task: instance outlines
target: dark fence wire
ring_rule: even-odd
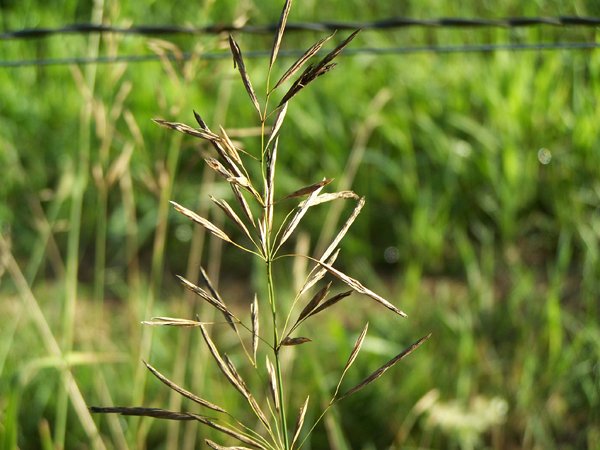
[[[348,56],[361,54],[382,55],[428,53],[488,53],[498,51],[537,51],[560,50],[591,50],[600,48],[600,42],[568,42],[562,43],[508,44],[483,44],[438,46],[434,45],[403,47],[380,47],[346,48],[343,53]],[[177,55],[173,54],[163,55],[152,54],[90,57],[76,57],[41,59],[5,61],[0,61],[0,68],[14,68],[32,66],[49,66],[79,64],[101,64],[155,62],[165,58],[174,61],[187,61],[194,57],[207,60],[217,60],[231,58],[231,54],[226,52],[195,53],[189,52],[184,52]],[[260,50],[258,51],[247,51],[243,54],[245,59],[256,59],[270,56],[270,50]],[[304,54],[304,50],[281,50],[278,54],[282,57],[298,57]]]
[[[386,30],[409,27],[458,28],[488,27],[517,28],[537,26],[568,27],[600,27],[600,17],[558,16],[560,17],[522,17],[498,19],[470,18],[449,18],[427,19],[396,18],[366,22],[330,22],[288,23],[285,30],[298,32],[344,30],[353,30],[360,28],[366,30]],[[52,36],[69,34],[111,33],[150,36],[184,34],[191,35],[233,33],[261,34],[272,33],[276,30],[276,24],[237,27],[232,25],[213,25],[202,27],[187,27],[174,25],[121,27],[109,25],[85,24],[74,24],[58,28],[34,28],[10,31],[0,33],[0,40],[14,40],[47,38]],[[466,45],[432,45],[378,48],[370,47],[345,49],[345,55],[371,54],[382,55],[424,53],[488,53],[502,50],[508,51],[588,50],[600,48],[600,42],[546,42],[544,43],[490,43]],[[154,54],[139,54],[115,56],[48,58],[25,60],[0,60],[0,68],[14,68],[30,66],[49,66],[75,64],[87,64],[134,63],[158,61],[165,56]],[[169,53],[166,57],[172,60],[188,60],[194,57],[209,60],[230,58],[230,52],[215,52],[199,53],[185,52],[178,56]],[[270,50],[246,51],[245,58],[261,58],[270,56]],[[280,56],[297,57],[303,54],[304,50],[280,51]]]
[[[415,19],[402,17],[363,22],[336,22],[332,21],[318,22],[288,23],[285,30],[298,32],[315,31],[353,30],[357,29],[374,30],[385,30],[410,27],[459,28],[487,27],[516,28],[539,26],[566,27],[600,27],[600,17],[572,16],[558,16],[556,17],[521,17],[494,19],[478,18],[460,18]],[[211,25],[200,27],[193,27],[170,25],[146,25],[127,27],[99,24],[82,23],[69,25],[57,28],[30,28],[18,30],[11,30],[0,33],[0,40],[19,39],[45,38],[57,35],[71,34],[109,33],[140,35],[163,35],[186,34],[190,35],[232,33],[261,34],[272,33],[276,30],[277,24],[236,26],[232,25]]]

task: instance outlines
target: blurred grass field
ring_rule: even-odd
[[[409,314],[399,325],[354,298],[354,308],[327,315],[321,341],[298,348],[291,366],[295,378],[307,381],[291,385],[289,395],[299,403],[307,393],[326,402],[363,323],[369,320],[373,334],[346,380],[351,386],[423,334],[434,333],[425,345],[367,389],[339,406],[304,447],[315,449],[600,449],[600,133],[600,51],[552,51],[344,56],[335,69],[293,100],[279,145],[281,186],[289,191],[328,176],[335,191],[349,185],[368,200],[364,211],[350,232],[342,252],[345,272],[360,277]],[[171,198],[221,220],[207,208],[207,193],[225,189],[203,166],[204,145],[155,126],[153,116],[192,124],[195,109],[216,129],[221,124],[248,147],[257,143],[253,111],[230,59],[171,60],[181,51],[210,52],[226,51],[226,36],[167,36],[157,40],[138,36],[92,34],[0,42],[0,60],[154,54],[163,56],[159,62],[0,68],[0,448],[198,448],[211,433],[194,425],[88,415],[88,405],[140,405],[181,409],[191,408],[146,374],[143,358],[193,392],[208,392],[231,410],[243,407],[239,399],[217,382],[197,332],[143,328],[140,321],[159,315],[188,317],[208,313],[184,293],[173,275],[195,278],[201,262],[240,308],[246,308],[258,268],[234,257],[218,242],[178,218],[168,207]],[[4,30],[94,21],[123,26],[149,24],[273,23],[278,19],[281,5],[249,0],[139,5],[127,0],[88,3],[71,0],[52,6],[27,0],[1,2],[0,21]],[[596,2],[467,2],[460,5],[434,1],[371,2],[297,1],[289,22],[328,20],[362,21],[403,15],[414,18],[600,15]],[[351,47],[578,41],[598,41],[597,29],[535,27],[519,29],[410,29],[361,32]],[[311,247],[323,245],[347,211],[314,212],[307,220]],[[283,41],[284,49],[304,49],[323,34],[290,32]],[[243,51],[269,49],[273,36],[238,35]],[[266,76],[266,58],[246,61],[256,87]],[[294,284],[290,274],[280,273],[281,283]]]

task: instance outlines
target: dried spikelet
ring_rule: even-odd
[[[308,279],[300,291],[298,295],[300,296],[307,292],[310,288],[324,277],[328,270],[318,265],[319,269],[317,270],[313,269],[311,272],[312,275]],[[335,262],[339,254],[340,250],[339,249],[326,261],[330,266]]]
[[[328,293],[332,283],[330,282],[315,294],[306,306],[304,307],[295,323],[289,332],[292,332],[305,318],[309,316],[325,297]]]
[[[311,193],[308,199],[301,204],[303,205],[299,205],[298,209],[296,213],[292,219],[288,224],[282,235],[279,243],[277,248],[280,248],[291,235],[296,228],[303,217],[306,213],[309,207],[312,206],[311,200],[315,198],[323,188],[322,186]]]
[[[296,81],[292,85],[280,102],[280,105],[288,101],[302,89],[317,78],[326,73],[333,68],[335,64],[331,64],[331,61],[336,58],[343,49],[347,46],[360,30],[356,30],[338,46],[324,57],[324,58],[315,65],[308,66]]]
[[[210,447],[213,449],[218,450],[250,450],[250,449],[246,447],[236,446],[227,446],[227,447],[219,445],[212,441],[208,439],[205,439],[205,443]]]
[[[206,417],[197,414],[191,413],[171,411],[158,408],[134,407],[90,407],[91,413],[115,413],[127,416],[139,416],[181,421],[190,421],[194,420],[235,438],[242,442],[253,446],[259,449],[265,449],[265,447],[254,439],[244,434],[225,426],[216,423]]]
[[[286,103],[279,107],[272,129],[269,138],[265,147],[265,149],[268,149],[270,145],[274,140],[277,137],[286,115],[287,111],[288,103]]]
[[[229,37],[229,42],[234,61],[234,67],[238,66],[237,67],[239,71],[242,78],[243,83],[249,95],[251,100],[259,115],[261,115],[260,106],[253,88],[247,73],[243,59],[240,47],[231,35]]]
[[[173,129],[180,132],[213,142],[220,140],[219,136],[209,131],[205,130],[198,130],[187,125],[182,123],[171,122],[161,119],[156,118],[152,120],[158,124],[165,127]]]
[[[217,199],[210,194],[210,199],[231,219],[235,222],[238,227],[243,231],[248,238],[252,241],[253,239],[247,227],[227,202],[226,200],[222,199]]]
[[[399,354],[375,371],[354,387],[338,398],[340,400],[353,394],[360,390],[383,375],[388,369],[407,356],[415,350],[430,338],[431,334],[429,334],[421,338]]]
[[[197,113],[194,109],[193,113],[196,120],[199,125],[204,131],[208,131],[209,129],[207,125],[202,118],[199,113]]]
[[[254,367],[256,367],[256,358],[259,340],[259,307],[257,297],[255,293],[254,300],[251,305],[252,336],[253,360]]]
[[[173,201],[170,201],[177,211],[181,213],[193,221],[199,224],[205,228],[210,232],[219,238],[227,242],[233,243],[233,242],[226,233],[221,230],[216,226],[206,219],[202,217],[190,210],[180,205]]]
[[[330,178],[331,179],[325,179],[321,181],[299,189],[289,194],[281,200],[293,198],[300,197],[311,194],[316,190],[325,186],[331,183],[334,180]],[[310,202],[314,205],[315,203]]]
[[[352,191],[339,191],[341,192],[329,193],[321,194],[315,198],[312,202],[313,206],[335,200],[340,199],[351,199],[358,200],[361,198]]]
[[[201,322],[187,319],[167,317],[154,317],[149,321],[142,321],[141,323],[145,325],[156,326],[165,326],[188,327],[198,327],[202,323],[207,324],[211,324],[208,322]]]
[[[344,298],[345,298],[352,294],[353,290],[342,292],[337,294],[332,297],[324,302],[310,313],[308,317],[313,316],[326,309],[332,306]]]
[[[228,179],[234,176],[233,173],[226,168],[215,158],[211,157],[206,157],[205,160],[206,164],[212,169],[218,173],[223,177],[226,179]]]
[[[334,36],[335,32],[330,35],[322,39],[317,42],[312,46],[296,61],[290,67],[279,80],[276,84],[272,90],[276,89],[278,87],[283,83],[296,74],[299,69],[313,56],[321,49],[324,44]]]
[[[221,432],[237,439],[241,442],[248,444],[255,447],[259,449],[266,449],[266,447],[254,439],[249,436],[228,427],[218,424],[207,418],[203,416],[198,415],[189,413],[193,418],[201,423],[206,425]]]
[[[357,205],[348,219],[323,254],[320,259],[323,261],[327,259],[338,246],[341,241],[346,234],[352,224],[360,213],[365,203],[365,198],[361,197]]]
[[[250,180],[244,175],[234,176],[228,178],[227,180],[230,184],[235,185],[246,190],[251,193],[261,206],[264,206],[264,201],[261,196],[258,192],[253,186]]]
[[[236,184],[230,184],[232,190],[245,215],[249,220],[255,227],[255,222],[251,210],[240,189]]]
[[[266,360],[266,366],[269,377],[269,390],[271,394],[275,407],[276,411],[280,410],[279,398],[275,370],[267,355]]]
[[[316,262],[333,275],[358,292],[366,295],[402,317],[406,317],[406,314],[382,297],[362,285],[358,280],[354,279],[334,268],[328,264],[321,261]]]
[[[273,148],[267,151],[266,166],[265,194],[266,212],[266,221],[268,225],[268,229],[272,229],[273,214],[274,182],[278,143],[278,138],[276,138]]]
[[[218,412],[226,412],[224,409],[210,402],[199,397],[174,383],[163,375],[151,365],[145,361],[143,361],[146,366],[154,376],[170,388],[187,398],[203,406]]]
[[[334,401],[336,397],[343,379],[351,365],[352,365],[359,353],[362,346],[363,341],[366,336],[368,328],[368,323],[367,323],[360,334],[355,343],[351,353],[346,363],[341,375],[338,383],[333,397],[332,402]]]
[[[184,421],[197,420],[195,416],[189,413],[166,410],[158,408],[136,407],[100,407],[92,406],[89,410],[93,413],[114,413],[129,416],[138,416],[149,417],[172,420]]]
[[[225,310],[224,313],[225,318],[233,330],[237,332],[237,329],[235,323],[239,321],[235,317],[232,313],[228,310],[224,301],[217,290],[214,286],[204,267],[200,266],[200,273],[202,280],[208,289],[212,296],[217,302],[218,304],[222,305]]]
[[[269,431],[270,429],[269,422],[254,398],[243,383],[240,382],[239,374],[230,372],[230,369],[219,353],[214,343],[206,331],[205,327],[200,324],[200,329],[203,337],[209,348],[209,350],[221,371],[236,390],[242,394],[246,399],[257,416]]]
[[[299,437],[303,425],[306,412],[309,401],[310,396],[307,397],[303,405],[300,407],[295,427],[295,430],[291,445],[291,448],[293,448],[295,443]]]
[[[277,57],[287,21],[292,3],[292,0],[286,0],[277,26],[277,30],[272,48],[269,66],[269,71],[272,67]]]
[[[229,311],[224,303],[217,298],[213,296],[200,287],[190,282],[190,281],[179,275],[175,275],[184,285],[188,289],[196,294],[223,313],[227,317],[230,319],[228,320],[237,321],[234,315]],[[198,326],[202,326],[202,323],[198,322]]]
[[[240,165],[244,170],[243,162],[240,157],[238,150],[235,145],[231,140],[228,135],[225,129],[221,125],[220,130],[222,135],[221,142],[225,150],[226,150],[230,157],[234,159],[236,163]]]
[[[281,346],[294,346],[302,344],[313,341],[309,338],[305,337],[291,337],[287,336],[289,337],[284,338],[281,343]]]
[[[228,369],[233,377],[234,377],[245,392],[249,392],[247,385],[237,370],[233,363],[230,359],[227,354],[224,354],[223,357]]]

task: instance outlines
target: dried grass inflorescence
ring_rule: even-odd
[[[430,335],[421,338],[343,394],[339,394],[344,377],[358,356],[367,333],[368,323],[364,327],[352,349],[329,404],[308,431],[302,432],[309,398],[299,407],[292,436],[288,432],[281,353],[285,347],[302,345],[312,341],[309,337],[292,335],[308,320],[356,292],[364,295],[401,317],[407,315],[384,298],[334,267],[342,240],[364,206],[365,199],[350,191],[321,193],[333,180],[324,179],[296,190],[275,201],[276,166],[279,134],[287,112],[288,102],[310,83],[333,68],[333,61],[357,34],[358,30],[351,34],[315,64],[309,64],[282,96],[275,110],[268,110],[269,99],[285,82],[293,77],[334,35],[319,40],[285,71],[273,88],[269,89],[269,80],[277,59],[292,1],[286,0],[271,51],[264,107],[259,101],[245,66],[241,49],[233,37],[228,38],[235,66],[238,70],[252,104],[258,113],[262,131],[262,147],[255,156],[237,148],[222,127],[218,133],[212,132],[198,113],[193,113],[200,128],[161,119],[154,119],[160,125],[209,142],[216,151],[216,156],[205,158],[207,165],[228,182],[238,206],[238,212],[226,200],[209,196],[211,200],[243,234],[245,242],[238,242],[215,224],[182,205],[172,201],[175,210],[220,239],[263,260],[266,265],[266,282],[268,297],[262,310],[270,308],[270,336],[261,335],[259,307],[261,302],[256,294],[249,311],[249,319],[240,318],[230,310],[204,270],[200,269],[203,288],[178,275],[184,286],[222,314],[239,339],[245,353],[254,369],[262,372],[260,379],[267,381],[266,395],[260,403],[230,358],[221,354],[206,328],[214,322],[168,317],[157,317],[142,323],[146,325],[198,328],[214,361],[224,377],[245,400],[258,421],[257,429],[236,419],[222,407],[200,397],[177,385],[148,363],[144,362],[149,371],[164,384],[187,399],[220,415],[216,420],[198,414],[139,407],[91,407],[92,412],[143,416],[182,421],[197,421],[254,448],[287,450],[301,447],[304,441],[330,407],[376,380],[386,371],[421,345]],[[280,252],[311,207],[329,202],[346,200],[357,202],[354,210],[319,259],[305,255],[285,255]],[[285,257],[305,258],[314,266],[288,311],[281,311],[274,286],[272,266]],[[329,274],[351,289],[331,295],[332,280],[321,288],[306,302],[294,321],[290,322],[295,306],[303,301],[307,292]],[[274,223],[274,207],[282,207],[298,197],[302,199],[278,225]],[[261,179],[252,180],[244,160],[260,165]],[[256,363],[260,345],[266,346],[265,368]],[[215,449],[248,447],[225,447],[206,439],[207,446]],[[251,351],[247,349],[240,331],[249,333]],[[261,216],[255,217],[251,203]],[[272,124],[267,127],[267,120],[272,117]]]

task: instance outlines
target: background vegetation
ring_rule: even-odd
[[[319,345],[305,345],[294,354],[293,375],[308,382],[294,385],[289,395],[327,395],[337,382],[334,369],[341,367],[366,317],[381,339],[369,338],[347,381],[351,385],[419,337],[433,331],[430,341],[380,380],[334,411],[310,443],[310,448],[458,448],[593,449],[600,443],[600,140],[599,135],[600,53],[596,51],[499,52],[489,53],[361,55],[341,57],[338,67],[301,94],[289,109],[278,152],[289,191],[328,175],[337,191],[350,184],[368,200],[343,249],[346,272],[365,280],[410,315],[401,325],[356,302],[355,311],[326,316]],[[169,198],[207,213],[206,193],[223,188],[202,165],[207,147],[150,123],[153,116],[192,124],[194,108],[216,129],[219,124],[237,130],[235,137],[251,147],[256,133],[252,108],[229,58],[171,61],[180,51],[215,52],[226,48],[226,36],[168,36],[158,39],[119,35],[72,35],[36,40],[0,41],[0,60],[151,53],[165,56],[159,62],[0,68],[0,274],[0,444],[4,448],[192,448],[200,443],[197,427],[147,420],[88,416],[86,405],[111,404],[191,408],[146,374],[141,357],[192,391],[207,392],[233,410],[239,400],[214,380],[197,332],[143,328],[139,321],[161,315],[190,317],[204,311],[175,283],[174,273],[195,279],[201,261],[226,292],[246,310],[255,267],[229,257],[216,240],[202,234],[168,209]],[[127,0],[88,3],[71,0],[53,6],[26,0],[2,2],[0,11],[3,30],[93,21],[119,25],[159,24],[270,23],[277,21],[281,4],[246,0],[138,4]],[[459,6],[437,1],[365,2],[297,1],[289,21],[347,20],[356,21],[394,17],[600,15],[596,2],[464,2]],[[597,30],[537,27],[520,29],[413,29],[361,32],[352,47],[597,40]],[[327,241],[339,216],[314,213],[309,217],[312,247]],[[238,35],[243,51],[271,48],[272,36]],[[289,33],[283,48],[307,48],[321,33]],[[246,62],[255,86],[265,79],[266,59]],[[291,284],[294,278],[282,272],[281,279]]]

